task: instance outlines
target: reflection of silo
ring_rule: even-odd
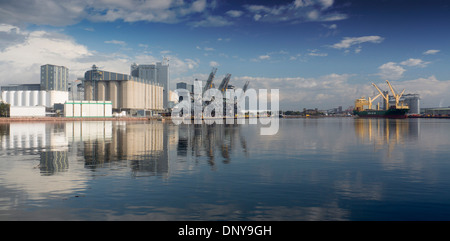
[[[50,175],[59,172],[67,171],[69,167],[68,157],[67,155],[67,151],[50,151],[46,152],[41,152],[40,157],[40,170],[42,174]]]

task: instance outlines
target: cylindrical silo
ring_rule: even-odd
[[[16,91],[14,99],[15,99],[14,101],[16,106],[22,106],[22,97],[23,91],[19,90],[20,91]]]
[[[23,91],[22,97],[23,95],[22,105],[25,106],[31,106],[30,103],[30,99],[31,91],[27,90],[28,91]]]
[[[14,104],[14,99],[15,91],[7,91],[7,99],[6,101],[12,106],[14,106],[15,102]]]
[[[32,91],[30,99],[30,106],[34,106],[39,105],[39,91],[35,91],[37,90],[33,91]]]
[[[46,93],[47,95],[46,91],[40,91],[39,94],[39,105],[46,106],[46,100],[47,98]]]

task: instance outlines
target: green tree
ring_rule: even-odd
[[[10,108],[10,104],[4,103],[5,102],[0,102],[0,117],[9,117]]]

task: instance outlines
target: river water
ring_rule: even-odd
[[[0,220],[244,220],[357,220],[450,220],[450,120],[438,119],[408,119],[402,120],[335,118],[314,119],[280,119],[277,135],[261,136],[259,124],[231,125],[177,125],[155,121],[140,122],[98,121],[47,123],[0,123]]]

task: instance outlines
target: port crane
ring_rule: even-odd
[[[409,108],[405,106],[404,107],[403,102],[401,106],[399,104],[400,99],[402,96],[405,90],[404,88],[403,91],[399,94],[395,92],[392,86],[388,80],[386,80],[387,83],[390,89],[395,100],[395,102],[396,108],[401,109]]]
[[[389,96],[388,92],[384,92],[379,89],[378,86],[373,83],[371,84],[379,91],[381,96],[382,96],[385,101],[385,110],[388,110],[389,108]]]
[[[231,74],[227,74],[224,78],[219,86],[219,90],[223,93],[225,92],[228,87],[228,84],[230,80],[231,76]]]
[[[380,95],[381,97],[381,93],[372,98],[370,96],[368,100],[369,104],[369,109],[372,109],[372,105],[373,101],[375,101]],[[377,109],[379,109],[378,106]]]
[[[203,90],[202,94],[206,94],[205,93],[207,90],[212,88],[213,86],[212,82],[213,82],[217,69],[218,68],[213,68],[204,87]]]

